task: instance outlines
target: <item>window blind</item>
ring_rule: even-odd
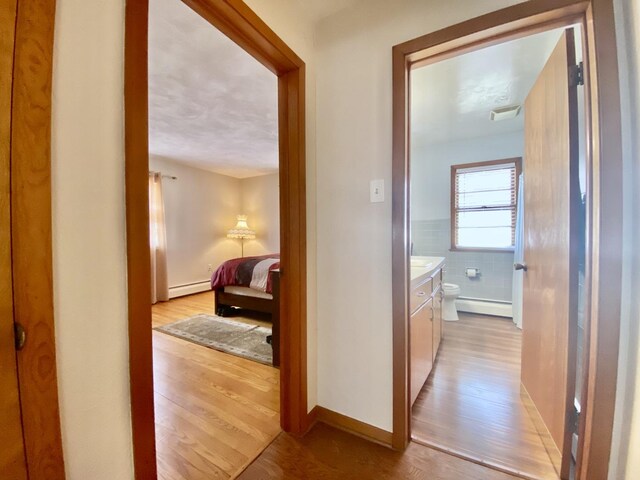
[[[517,200],[517,177],[519,169],[514,159],[504,163],[477,164],[454,166],[452,172],[455,176],[453,184],[454,188],[452,201],[454,208],[454,248],[494,248],[498,249],[513,248],[515,241],[516,206]]]

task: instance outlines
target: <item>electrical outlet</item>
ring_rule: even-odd
[[[213,271],[212,266],[212,264],[208,264],[208,266],[207,271],[211,273]]]

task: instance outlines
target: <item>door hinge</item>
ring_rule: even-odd
[[[569,66],[570,86],[580,86],[584,85],[584,70],[583,61],[578,64],[570,67]]]

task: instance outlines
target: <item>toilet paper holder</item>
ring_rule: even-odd
[[[465,272],[466,277],[471,279],[476,278],[480,276],[480,270],[477,268],[467,268],[466,267]]]

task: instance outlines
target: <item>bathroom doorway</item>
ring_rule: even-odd
[[[412,439],[504,470],[542,479],[557,479],[561,468],[563,423],[558,428],[557,444],[547,439],[553,426],[555,409],[564,408],[564,397],[548,398],[536,383],[539,351],[532,351],[531,344],[541,337],[538,329],[523,324],[525,223],[547,218],[556,230],[568,229],[561,216],[551,220],[552,210],[545,208],[538,193],[537,179],[553,168],[561,182],[565,171],[568,176],[571,161],[563,153],[554,157],[566,159],[566,165],[544,164],[536,159],[537,141],[530,130],[536,128],[535,97],[557,55],[576,65],[575,50],[567,53],[567,42],[573,47],[574,29],[560,28],[513,40],[414,69],[410,78],[410,111],[411,225],[412,259],[435,258],[442,269],[442,336],[438,351],[433,353],[433,367],[412,406]],[[561,360],[544,368],[547,381],[565,382],[573,368]],[[564,299],[561,306],[551,303],[550,308],[567,311],[566,319],[544,314],[552,322],[570,324],[568,304]],[[556,263],[568,263],[568,248],[558,253]],[[539,225],[528,225],[528,240],[541,229]],[[566,357],[570,346],[567,341],[556,355]],[[539,247],[530,246],[527,259],[538,253]],[[536,414],[546,408],[553,410],[546,418]],[[411,340],[418,344],[417,334],[411,331]],[[410,369],[422,368],[416,361]],[[577,123],[577,111],[571,113]]]
[[[410,159],[415,147],[413,138],[409,138],[410,130],[407,113],[413,108],[408,99],[413,99],[413,93],[409,91],[412,79],[417,69],[438,63],[492,46],[496,46],[514,39],[524,38],[527,34],[523,33],[522,24],[531,34],[579,24],[584,27],[587,18],[592,19],[588,5],[576,5],[574,9],[561,5],[555,10],[548,10],[537,4],[534,12],[512,7],[476,20],[484,27],[468,22],[406,42],[394,48],[394,353],[394,445],[400,446],[407,441],[412,422],[409,416],[411,386],[402,390],[403,377],[413,380],[413,374],[410,370],[413,359],[408,360],[409,345],[413,345],[409,309],[414,307],[410,268],[409,253],[411,246],[414,254],[420,253],[410,235],[409,201],[413,202],[409,195],[409,186],[406,182],[411,179],[412,188],[415,171]],[[594,213],[609,207],[599,196],[590,197],[590,182],[602,175],[609,176],[611,169],[604,173],[599,168],[599,163],[591,163],[591,158],[586,154],[582,160],[585,173],[579,174],[576,161],[571,161],[572,168],[567,170],[566,181],[571,183],[571,196],[567,206],[569,222],[568,247],[565,256],[568,260],[570,274],[566,289],[552,287],[545,290],[564,300],[572,324],[565,323],[566,354],[569,358],[561,368],[566,383],[549,381],[547,391],[555,389],[550,384],[560,385],[559,390],[565,393],[564,406],[559,417],[561,429],[559,452],[555,459],[550,455],[555,470],[553,478],[570,478],[571,468],[577,458],[578,478],[583,478],[580,470],[596,468],[592,464],[593,451],[608,456],[608,445],[588,436],[574,437],[578,425],[581,432],[588,431],[593,419],[590,414],[574,416],[580,409],[575,401],[576,375],[572,369],[577,363],[577,334],[575,326],[578,315],[578,298],[590,298],[589,284],[595,285],[615,272],[616,266],[612,265],[611,271],[588,271],[589,262],[599,262],[600,248],[591,249],[584,247],[595,243],[608,244],[608,240],[601,235],[598,228],[586,230],[585,226],[594,221]],[[600,128],[601,117],[608,117],[608,111],[598,111],[595,119],[590,117],[589,102],[601,95],[605,96],[616,92],[609,92],[608,86],[603,86],[604,79],[590,71],[588,65],[584,68],[589,82],[583,91],[590,87],[589,94],[581,93],[587,100],[582,118],[589,118],[589,140],[599,138],[598,150],[594,150],[594,143],[585,150],[596,158],[604,151],[612,151],[612,168],[617,160],[616,137],[602,140]],[[612,348],[618,331],[607,332],[603,331],[602,316],[606,314],[608,323],[610,315],[595,304],[597,312],[587,310],[583,317],[594,323],[585,322],[585,330],[603,340]],[[567,48],[564,68],[555,68],[564,74],[564,83],[571,82],[572,87],[581,80],[581,70],[578,62],[573,62]],[[573,147],[578,144],[577,140],[567,141],[577,136],[577,128],[569,126],[566,132],[553,127],[546,130],[560,134],[555,141],[540,142],[542,152],[549,146],[564,143]],[[591,364],[603,369],[615,371],[615,359],[601,351],[589,351],[585,348],[584,358],[589,358]],[[541,475],[528,475],[521,470],[522,463],[517,462],[516,469],[487,460],[467,455],[468,457],[502,470],[506,470],[519,476],[541,478]],[[451,89],[464,82],[468,77],[468,67],[462,75],[443,85],[431,85],[432,89],[445,97],[448,93],[447,88]],[[558,435],[547,415],[547,437],[540,436],[545,452],[550,443],[545,443],[551,436],[558,448]],[[593,374],[583,375],[597,396],[604,392],[604,387]],[[592,30],[584,30],[579,33],[577,42],[593,48]],[[557,357],[546,356],[544,352],[539,352],[542,366],[536,373],[543,373],[550,363],[556,362]],[[547,227],[545,235],[550,238],[560,234],[561,229],[553,219]],[[465,266],[464,273],[466,278],[477,278],[482,276],[482,269],[471,268],[470,277]],[[613,406],[607,402],[593,405],[589,409],[605,412]],[[536,180],[541,189],[546,188],[551,173],[555,174],[554,169],[549,169],[546,178]],[[446,125],[446,115],[440,110],[435,110],[438,115],[439,126]],[[589,241],[583,242],[573,234],[581,229],[586,234]],[[523,167],[526,179],[527,171],[527,158],[534,158],[528,150],[524,156]],[[443,327],[445,333],[440,349],[446,349],[448,324]],[[588,57],[591,62],[597,59],[599,63],[606,63],[606,59],[591,55],[590,49]],[[606,23],[612,19],[600,11],[598,21]],[[544,257],[536,260],[553,269],[556,264],[552,261],[545,262]],[[443,449],[458,455],[466,454],[442,444]],[[578,102],[567,100],[568,109],[575,111]],[[523,375],[517,383],[526,387],[529,382]],[[610,228],[620,229],[613,216]],[[441,359],[436,358],[433,370],[437,371]],[[549,298],[539,298],[539,305],[545,305]],[[457,409],[471,417],[472,412],[464,411],[464,406]],[[543,27],[539,24],[544,13],[546,21]],[[531,273],[533,269],[530,263],[527,276],[534,277]],[[577,188],[578,184],[586,190],[587,196]],[[482,88],[475,91],[477,97],[482,95]],[[590,452],[581,460],[581,451]],[[591,215],[589,221],[585,220],[585,211]],[[460,385],[453,383],[452,389],[461,389]],[[554,186],[550,189],[554,192],[562,190]],[[436,308],[431,318],[436,320]],[[539,401],[540,395],[530,395]],[[475,36],[466,38],[464,32]],[[527,319],[525,315],[524,326],[526,332]],[[547,199],[554,199],[554,195],[547,195]],[[537,322],[528,322],[529,325],[536,326]],[[536,266],[536,273],[543,270]],[[540,345],[545,346],[548,342],[542,341]],[[552,101],[546,105],[558,105]],[[614,191],[608,193],[617,198]],[[583,402],[589,403],[588,399],[582,398]],[[582,304],[589,305],[588,299]],[[616,178],[621,173],[617,169]],[[468,436],[473,436],[473,432],[468,432]],[[580,275],[581,267],[585,274]],[[453,428],[446,429],[450,434]],[[582,290],[579,295],[578,284]],[[499,109],[496,114],[504,113]],[[582,386],[583,392],[588,390]],[[612,75],[617,76],[613,69]],[[502,445],[508,448],[512,445]]]

